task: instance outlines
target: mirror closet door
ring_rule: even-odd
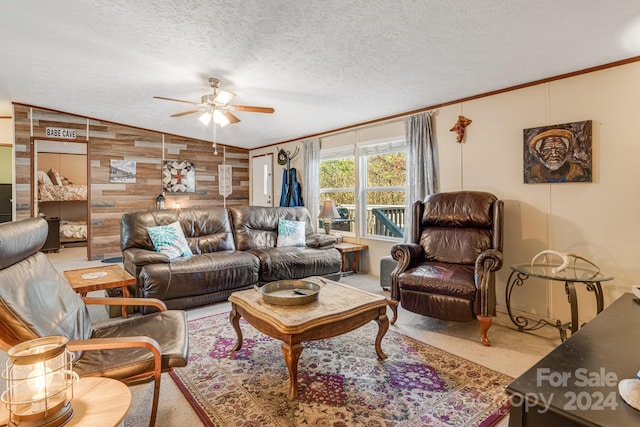
[[[89,232],[88,189],[87,143],[83,143],[46,140],[35,140],[34,145],[34,157],[33,161],[34,169],[34,216],[43,215],[49,224],[49,234],[43,250],[56,252],[68,248],[84,248],[83,253],[87,257],[87,240]]]

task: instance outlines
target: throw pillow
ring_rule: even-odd
[[[38,169],[37,174],[37,179],[39,184],[49,185],[53,185],[53,183],[51,179],[44,171]]]
[[[55,186],[56,185],[62,186],[62,182],[59,174],[57,170],[53,169],[51,169],[48,171],[48,175]]]
[[[183,256],[192,256],[193,254],[189,247],[186,239],[179,223],[177,221],[168,225],[151,227],[147,227],[149,235],[154,245],[155,250],[168,256],[170,260]]]
[[[60,174],[59,175],[61,181],[61,185],[66,186],[73,185],[73,184],[69,179],[64,176]]]
[[[305,247],[305,227],[306,223],[302,221],[294,221],[282,219],[279,219],[278,226],[278,235],[276,245],[278,247],[285,247],[290,246]]]

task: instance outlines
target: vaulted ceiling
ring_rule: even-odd
[[[463,1],[441,0],[93,0],[22,0],[1,3],[0,10],[0,100],[29,104],[125,124],[210,141],[214,128],[201,124],[196,113],[174,118],[169,115],[192,109],[192,105],[155,99],[160,96],[197,102],[210,91],[208,77],[220,78],[222,89],[236,93],[233,104],[275,107],[275,114],[233,112],[242,122],[216,129],[217,142],[245,148],[255,148],[418,109],[495,90],[634,57],[640,56],[640,0],[547,0],[515,1],[503,0]]]

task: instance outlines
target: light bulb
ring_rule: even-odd
[[[53,378],[51,369],[45,366],[43,362],[35,365],[33,369],[28,375],[26,382],[28,388],[32,394],[31,400],[33,401],[31,409],[33,413],[38,413],[44,411],[46,408],[46,402],[45,400],[47,391],[51,389],[51,383]]]

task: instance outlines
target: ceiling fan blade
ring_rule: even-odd
[[[261,113],[272,113],[276,110],[270,107],[245,106],[239,105],[233,105],[228,108],[236,112],[237,111],[256,112]]]
[[[228,111],[221,111],[221,112],[229,121],[232,124],[240,122],[240,119]]]
[[[171,115],[171,117],[179,117],[190,114],[202,111],[203,110],[197,109],[193,109],[195,110],[190,110],[178,113]]]
[[[196,105],[200,104],[199,102],[195,102],[182,100],[178,99],[163,97],[158,96],[154,96],[153,98],[158,99],[172,101],[186,103]]]

